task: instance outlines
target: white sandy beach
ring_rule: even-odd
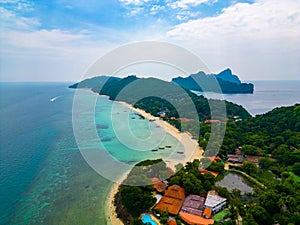
[[[175,166],[179,163],[184,165],[188,162],[192,162],[195,159],[201,159],[203,150],[199,146],[197,141],[193,139],[191,135],[187,133],[182,133],[178,131],[175,127],[157,117],[152,116],[151,114],[144,111],[140,109],[135,108],[131,105],[125,102],[117,102],[133,111],[142,115],[147,119],[155,119],[155,123],[159,126],[163,128],[167,132],[178,140],[184,147],[184,158],[180,160],[172,159],[164,159],[168,167],[175,171]],[[110,221],[112,225],[123,225],[122,221],[116,216],[116,210],[114,204],[114,198],[118,191],[119,186],[125,178],[126,178],[127,174],[125,174],[120,181],[114,184],[108,197],[109,205],[109,213]]]

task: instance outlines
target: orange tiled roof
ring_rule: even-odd
[[[200,172],[202,174],[210,173],[215,177],[217,177],[219,173],[217,172],[215,172],[207,170],[201,169]]]
[[[209,208],[205,208],[204,212],[203,213],[203,217],[208,218],[210,218],[212,213],[212,210]]]
[[[203,122],[208,123],[218,123],[222,121],[218,120],[206,120]]]
[[[205,225],[214,224],[214,220],[212,219],[206,219],[202,217],[186,213],[180,212],[180,214],[179,214],[183,220],[189,224],[194,225]]]
[[[161,179],[156,178],[152,178],[152,181],[151,179],[154,188],[159,192],[161,192],[165,190],[165,189],[169,186],[160,180]]]
[[[170,220],[169,222],[168,220],[168,225],[177,225],[177,222],[174,220]]]
[[[167,211],[167,209],[170,214],[176,215],[179,211],[182,205],[185,198],[185,193],[184,189],[177,185],[173,185],[166,190],[165,194],[161,199],[154,209],[158,209],[162,211]]]
[[[207,157],[210,161],[215,162],[219,161],[222,159],[218,156],[206,156],[206,159]]]

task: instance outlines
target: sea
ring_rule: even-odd
[[[76,100],[79,107],[78,115],[74,115],[74,98],[76,90],[68,88],[69,83],[0,83],[0,213],[0,225],[6,225],[10,224],[19,225],[27,224],[33,225],[37,224],[84,225],[98,225],[111,224],[107,212],[107,198],[114,181],[113,173],[106,173],[90,165],[103,164],[106,160],[90,162],[83,154],[87,151],[105,151],[117,161],[130,166],[144,159],[167,158],[170,154],[166,151],[151,151],[161,145],[170,145],[177,148],[181,147],[177,140],[168,134],[160,127],[156,127],[154,123],[144,120],[123,106],[119,106],[112,111],[115,104],[103,96],[99,96],[95,102],[95,94],[87,90],[82,90],[80,97]],[[300,81],[252,81],[255,86],[255,94],[215,95],[214,98],[223,98],[243,106],[253,115],[262,114],[277,107],[292,105],[300,102]],[[126,131],[120,134],[116,131],[125,121],[130,121],[130,132]],[[94,125],[98,138],[92,138],[94,134],[84,135],[88,131],[90,122]],[[128,132],[141,141],[136,147],[136,139],[127,138]],[[95,111],[86,110],[85,105],[92,105]],[[80,130],[73,128],[79,124]]]

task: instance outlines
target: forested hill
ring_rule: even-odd
[[[229,168],[233,167],[235,171],[240,170],[262,183],[266,188],[261,190],[255,188],[254,199],[245,203],[240,201],[235,203],[235,207],[242,217],[243,224],[247,225],[251,224],[256,225],[262,224],[266,225],[279,224],[283,225],[296,224],[300,224],[300,124],[300,103],[293,106],[277,108],[263,115],[259,115],[255,117],[235,122],[228,122],[226,128],[226,133],[220,150],[218,154],[225,163],[228,159]],[[210,135],[210,124],[203,124],[200,131],[199,144],[205,148]],[[238,162],[233,162],[231,157],[238,157]],[[258,159],[258,163],[254,161],[250,159]]]
[[[101,95],[107,95],[112,100],[124,101],[144,110],[157,117],[161,113],[165,114],[164,120],[166,120],[180,129],[179,117],[191,118],[189,112],[192,107],[189,102],[193,101],[193,103],[196,107],[200,121],[206,120],[211,118],[211,109],[213,106],[215,111],[220,111],[218,119],[224,120],[228,117],[239,116],[241,119],[250,118],[250,114],[241,106],[225,101],[227,114],[225,111],[221,113],[222,100],[208,100],[202,96],[197,96],[188,90],[184,90],[176,84],[158,79],[154,78],[139,78],[135,76],[129,76],[123,79],[112,77],[101,76],[82,81],[82,82],[69,86],[71,88],[88,88]],[[185,111],[185,115],[179,115],[178,112],[182,112]],[[174,106],[174,105],[176,105],[176,110]]]
[[[206,91],[215,92],[219,93],[219,92],[232,94],[243,93],[253,93],[254,89],[254,85],[251,83],[242,83],[236,74],[235,76],[230,69],[226,69],[218,74],[206,74],[201,71],[196,74],[193,74],[185,78],[181,77],[172,78],[172,82],[176,83],[182,87],[190,90],[199,91]]]
[[[277,160],[276,166],[273,167],[274,172],[278,174],[286,169],[283,167],[295,165],[293,164],[300,161],[300,103],[293,106],[277,108],[265,114],[237,122],[233,123],[227,123],[226,132],[224,139],[223,144],[219,153],[222,157],[228,154],[234,154],[236,148],[240,146],[243,153],[247,155],[271,156]],[[205,136],[209,136],[209,132],[210,128],[209,125],[204,125],[201,130],[200,145],[205,146],[206,145]]]

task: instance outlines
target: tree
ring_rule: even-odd
[[[231,198],[230,193],[227,189],[227,188],[219,186],[215,188],[217,189],[216,190],[218,194],[222,197],[226,198],[228,200]]]
[[[147,222],[148,223],[141,222],[143,221],[138,218],[135,218],[131,223],[131,225],[151,225],[151,224]]]
[[[166,225],[167,225],[168,219],[169,221],[169,216],[168,211],[165,211],[160,214],[161,216],[160,220],[161,224]]]
[[[156,199],[152,196],[151,192],[147,192],[142,189],[141,187],[133,186],[122,186],[121,189],[121,195],[122,203],[128,211],[133,217],[137,217],[143,212],[149,210],[150,207],[153,206],[156,201]]]
[[[210,166],[207,168],[212,171],[219,172],[219,173],[223,171],[224,169],[224,164],[220,162],[212,162]]]
[[[248,155],[258,155],[261,151],[258,147],[251,145],[242,145],[241,151],[245,154]]]
[[[296,175],[300,176],[300,162],[296,162],[293,166],[292,170]]]
[[[271,216],[269,214],[263,207],[259,206],[253,206],[248,210],[251,212],[254,219],[258,224],[265,224],[263,225],[273,224],[272,221]]]
[[[263,158],[259,158],[259,164],[262,169],[264,169],[268,170],[273,163],[272,161],[265,157],[261,157]]]
[[[254,163],[250,162],[244,162],[241,168],[242,168],[243,171],[250,175],[253,174],[259,173],[258,172],[258,168]]]

